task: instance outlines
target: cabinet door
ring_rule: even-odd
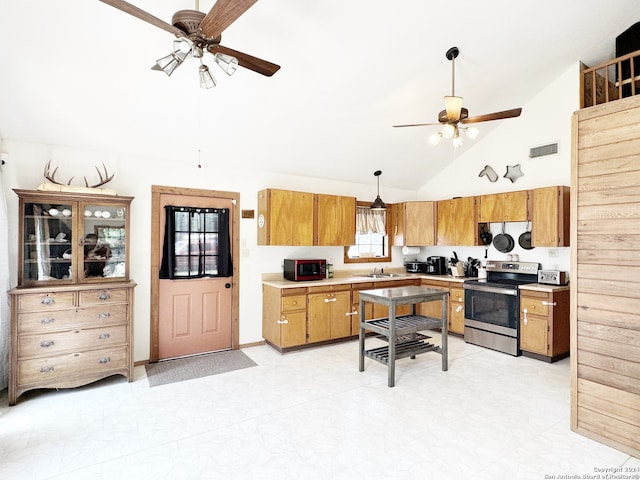
[[[320,194],[315,194],[316,202],[317,227],[315,245],[330,246],[345,246],[352,245],[355,241],[355,227],[356,205],[355,197],[349,197]]]
[[[533,190],[532,241],[532,246],[543,246],[548,247],[569,246],[569,187],[548,187]]]
[[[304,192],[274,189],[269,189],[258,192],[258,245],[283,245],[308,246],[313,245],[313,194]]]
[[[330,335],[332,339],[347,337],[351,335],[352,322],[351,319],[351,292],[336,292],[333,297],[335,301],[331,302],[331,327]]]
[[[454,222],[454,204],[452,200],[437,201],[437,245],[450,246],[456,245],[456,226]]]
[[[529,195],[527,190],[523,191],[509,192],[501,194],[503,202],[503,220],[497,220],[500,221],[514,222],[519,221],[526,221],[530,219],[529,213],[528,202]]]
[[[393,204],[388,210],[388,214],[390,213],[392,216],[392,230],[393,246],[404,246],[404,203],[399,204]]]
[[[482,195],[479,199],[479,217],[478,221],[482,223],[491,222],[503,222],[503,203],[501,194],[489,194],[487,195]]]
[[[520,335],[520,349],[543,355],[548,355],[548,346],[549,348],[548,333],[549,328],[547,318],[531,314],[527,311],[526,315],[522,310],[520,326],[521,330]]]
[[[453,206],[453,220],[455,236],[456,241],[454,245],[478,245],[478,233],[476,203],[475,197],[463,197],[461,198],[452,200]]]
[[[464,303],[455,302],[451,302],[450,306],[449,321],[449,331],[460,334],[464,334]]]
[[[281,327],[280,331],[281,345],[282,348],[303,345],[306,343],[306,312],[300,311],[296,312],[283,313]]]
[[[408,202],[404,204],[404,219],[405,231],[404,244],[408,246],[430,246],[435,245],[436,217],[436,202],[424,201],[419,202]]]
[[[329,302],[331,301],[331,294],[308,294],[308,342],[311,343],[329,340],[331,337],[331,306]]]

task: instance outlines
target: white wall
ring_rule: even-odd
[[[137,282],[135,308],[135,361],[147,360],[149,356],[150,330],[150,273],[151,185],[160,185],[240,192],[240,209],[257,210],[257,191],[269,187],[321,193],[350,195],[364,201],[372,201],[376,194],[375,177],[371,175],[371,185],[343,183],[313,178],[288,176],[258,171],[234,170],[232,161],[202,159],[202,169],[197,169],[197,154],[191,159],[173,161],[129,156],[112,152],[87,151],[68,147],[34,144],[4,139],[2,150],[9,153],[7,164],[2,167],[7,198],[10,257],[17,259],[18,249],[18,198],[10,189],[34,189],[44,181],[43,172],[45,164],[51,159],[52,167],[59,166],[56,179],[65,183],[75,174],[74,186],[83,184],[82,177],[86,175],[90,183],[98,178],[94,166],[104,164],[116,177],[105,186],[115,190],[120,194],[135,197],[131,207],[131,278]],[[261,273],[281,272],[281,259],[292,257],[308,257],[331,258],[336,269],[363,268],[357,265],[344,266],[342,247],[273,247],[257,246],[257,234],[256,219],[241,219],[240,230],[241,257],[240,264],[240,344],[262,341],[261,326]],[[415,192],[385,188],[381,181],[381,196],[387,203],[415,199]],[[11,287],[17,285],[17,260],[11,263]],[[400,267],[404,264],[398,249],[394,248],[394,261],[388,265]]]
[[[202,169],[197,168],[197,152],[189,159],[163,159],[136,157],[114,152],[87,151],[69,147],[35,144],[5,139],[2,145],[9,158],[3,170],[9,216],[10,258],[17,258],[17,197],[11,193],[11,188],[34,189],[43,181],[43,167],[49,160],[58,168],[57,179],[66,182],[71,176],[76,175],[75,185],[85,175],[91,180],[98,178],[93,166],[104,163],[115,176],[108,186],[123,195],[134,196],[131,211],[131,277],[137,282],[135,310],[135,361],[144,361],[149,357],[150,236],[151,184],[239,192],[241,196],[239,208],[257,210],[257,191],[267,187],[356,196],[360,200],[374,200],[376,185],[372,176],[370,185],[335,182],[316,178],[296,177],[258,171],[240,171],[233,168],[233,159],[202,157]],[[432,200],[554,185],[570,185],[570,121],[572,112],[578,109],[579,67],[576,63],[546,89],[524,106],[520,119],[506,120],[484,138],[480,136],[471,150],[464,152],[446,169],[417,192],[386,188],[381,181],[381,198],[390,203],[420,199]],[[256,245],[256,219],[242,219],[240,226],[241,257],[240,262],[240,344],[261,341],[261,274],[267,272],[279,272],[282,259],[287,257],[310,256],[332,259],[336,269],[364,269],[361,265],[344,265],[342,247],[265,247]],[[517,248],[511,253],[518,253],[522,261],[539,261],[544,268],[569,269],[569,248],[524,250]],[[522,164],[524,175],[513,184],[503,177],[493,184],[477,175],[487,163],[501,176],[505,173],[506,165]],[[527,157],[530,147],[560,140],[560,154],[531,161]],[[484,258],[484,247],[456,247],[459,257]],[[453,247],[421,248],[420,259],[429,255],[451,256]],[[399,248],[393,247],[393,263],[375,266],[402,266],[403,258]],[[527,225],[514,223],[508,225],[507,232],[517,238]],[[17,262],[12,262],[11,285],[17,285]],[[503,259],[502,255],[490,246],[489,259]],[[493,234],[497,233],[501,225],[491,224]]]
[[[519,118],[499,121],[499,126],[482,137],[482,123],[477,125],[481,135],[474,141],[467,139],[467,143],[476,142],[472,149],[462,151],[452,163],[418,191],[418,199],[435,200],[457,196],[479,195],[557,185],[570,185],[571,161],[571,114],[579,108],[579,63],[576,63],[545,89],[523,106],[523,112]],[[521,261],[539,261],[543,268],[569,271],[570,263],[569,247],[552,249],[538,247],[531,250],[523,250],[517,245],[511,253],[519,255]],[[528,158],[530,147],[559,142],[559,154],[533,159]],[[465,247],[455,249],[460,258],[484,258],[484,247]],[[422,248],[419,259],[431,255],[451,256],[453,248],[449,247]],[[518,236],[528,228],[525,222],[507,223],[506,230],[517,242]],[[509,179],[503,178],[508,166],[518,165],[524,174],[513,183]],[[486,165],[490,165],[500,177],[494,184],[479,174]],[[507,256],[490,246],[488,253],[488,259],[503,260]],[[501,232],[502,224],[489,224],[494,235]]]

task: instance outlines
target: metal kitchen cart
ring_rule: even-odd
[[[359,331],[359,371],[364,371],[364,360],[365,356],[373,359],[388,366],[388,386],[392,388],[395,384],[395,360],[402,358],[409,357],[414,358],[418,354],[429,352],[436,352],[442,355],[442,370],[447,372],[448,366],[447,348],[448,344],[448,315],[449,291],[434,288],[415,286],[405,287],[365,290],[359,292],[359,310],[360,314]],[[438,319],[416,314],[416,304],[442,300],[442,318]],[[387,305],[389,310],[389,317],[365,321],[365,302],[369,302]],[[372,331],[386,338],[387,345],[380,347],[365,350],[365,331]],[[426,341],[426,337],[417,332],[441,327],[441,345],[437,346]],[[411,314],[396,317],[396,306],[405,304],[411,304]]]

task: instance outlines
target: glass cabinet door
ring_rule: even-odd
[[[47,281],[67,283],[73,281],[72,255],[73,227],[73,204],[24,203],[23,225],[22,280],[24,284]]]
[[[79,259],[81,263],[80,274],[84,279],[101,278],[123,278],[127,277],[126,264],[126,231],[127,209],[125,205],[103,205],[82,203],[80,207],[80,214],[82,222],[81,237],[79,241],[83,248],[82,255]]]

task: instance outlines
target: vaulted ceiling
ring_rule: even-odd
[[[3,2],[0,8],[0,138],[192,162],[200,149],[202,162],[370,184],[374,170],[383,169],[385,186],[417,189],[452,159],[451,144],[428,145],[427,138],[437,127],[391,128],[392,124],[434,122],[443,106],[443,96],[451,94],[451,64],[444,55],[452,45],[461,49],[456,64],[456,94],[462,96],[472,116],[521,106],[578,60],[593,65],[615,56],[615,37],[640,19],[640,3],[627,0],[594,1],[508,0],[437,2],[421,0],[260,0],[223,33],[223,45],[281,65],[281,69],[271,78],[241,68],[230,78],[205,57],[219,85],[205,91],[198,87],[198,61],[190,58],[169,77],[149,67],[172,50],[173,35],[96,0],[31,0]],[[129,0],[133,4],[170,23],[174,11],[194,8],[194,0]],[[481,138],[499,122],[480,123]],[[201,0],[200,10],[209,11],[214,0]],[[469,141],[456,154],[474,147]],[[500,121],[525,121],[526,110],[520,118]]]

